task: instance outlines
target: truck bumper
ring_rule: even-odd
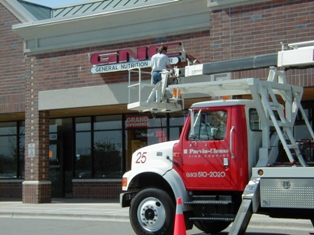
[[[132,199],[136,194],[136,192],[124,192],[120,194],[120,204],[122,208],[125,207],[129,207]]]

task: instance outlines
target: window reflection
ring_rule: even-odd
[[[76,129],[76,146],[75,169],[75,177],[80,178],[120,178],[122,175],[122,155],[123,151],[122,140],[122,115],[111,115],[109,116],[97,116],[92,119],[89,117],[77,118],[75,119]]]
[[[76,118],[75,121],[76,125],[75,128],[76,126],[76,131],[90,131],[91,129],[91,117],[79,117],[81,118]]]
[[[16,140],[16,136],[6,136],[4,137],[0,137],[0,177],[3,178],[16,178],[17,176],[17,155]]]
[[[24,178],[25,176],[25,137],[26,136],[22,135],[18,138],[20,139],[19,142],[19,178]]]
[[[0,123],[0,135],[16,135],[17,133],[17,123],[15,122],[2,122],[4,123]]]
[[[75,176],[78,178],[91,178],[92,176],[91,168],[92,164],[91,151],[91,132],[80,132],[76,133],[76,146],[75,167]]]
[[[190,138],[198,140],[222,140],[224,139],[226,135],[227,113],[226,111],[210,111],[208,112],[195,112],[194,123],[194,137],[191,132],[189,135]]]
[[[94,178],[120,178],[122,175],[122,131],[121,130],[117,131],[100,131],[94,133]]]
[[[4,122],[0,123],[0,178],[23,178],[24,176],[24,122]]]
[[[103,130],[108,129],[106,130],[118,129],[122,129],[122,124],[121,117],[122,119],[121,115],[111,115],[109,116],[99,116],[95,117],[94,128],[95,131],[99,130]]]
[[[167,125],[167,118],[166,114],[161,115],[160,113],[158,116],[156,116],[150,115],[148,123],[148,127],[152,128],[153,127],[166,127]]]

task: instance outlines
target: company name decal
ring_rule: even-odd
[[[183,153],[188,155],[189,158],[208,158],[223,157],[228,157],[229,155],[229,150],[227,149],[219,149],[211,148],[209,149],[185,149],[184,148]]]
[[[144,68],[151,67],[151,61],[149,60],[145,60],[147,61],[138,61],[126,63],[115,64],[111,65],[107,65],[93,66],[91,70],[91,73],[95,74],[100,73],[115,72],[119,71],[123,71],[128,70],[134,68]],[[180,61],[178,57],[173,57],[169,58],[171,64],[176,64]]]
[[[202,150],[190,149],[189,152],[191,154],[196,154],[200,153],[201,154],[216,153],[227,153],[230,151],[226,149],[217,149],[211,148],[213,149],[200,149]]]

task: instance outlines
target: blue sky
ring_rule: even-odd
[[[65,6],[63,5],[74,4],[79,3],[86,2],[86,0],[24,0],[30,2],[31,2],[45,6],[52,7]]]

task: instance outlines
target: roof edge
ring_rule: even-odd
[[[84,0],[80,0],[79,2],[70,4],[61,5],[56,7],[52,7],[53,10],[59,9],[67,7],[76,6],[87,3],[91,3],[103,1],[104,0],[88,0],[90,1]]]
[[[13,31],[30,27],[34,27],[41,26],[41,27],[46,26],[59,24],[63,24],[69,22],[80,21],[88,19],[97,18],[105,16],[114,15],[116,14],[127,13],[131,11],[145,10],[145,8],[149,8],[154,7],[161,6],[165,4],[173,3],[181,1],[182,0],[160,0],[158,3],[139,5],[135,7],[131,7],[115,10],[106,11],[93,13],[85,15],[71,16],[67,17],[47,19],[41,20],[34,20],[37,22],[25,22],[18,24],[14,24],[12,27]],[[11,1],[9,0],[2,0],[5,1]],[[18,1],[16,0],[11,0],[14,1]]]
[[[37,19],[28,11],[16,0],[0,0],[0,3],[8,10],[19,20],[23,23],[35,21],[37,21]]]

